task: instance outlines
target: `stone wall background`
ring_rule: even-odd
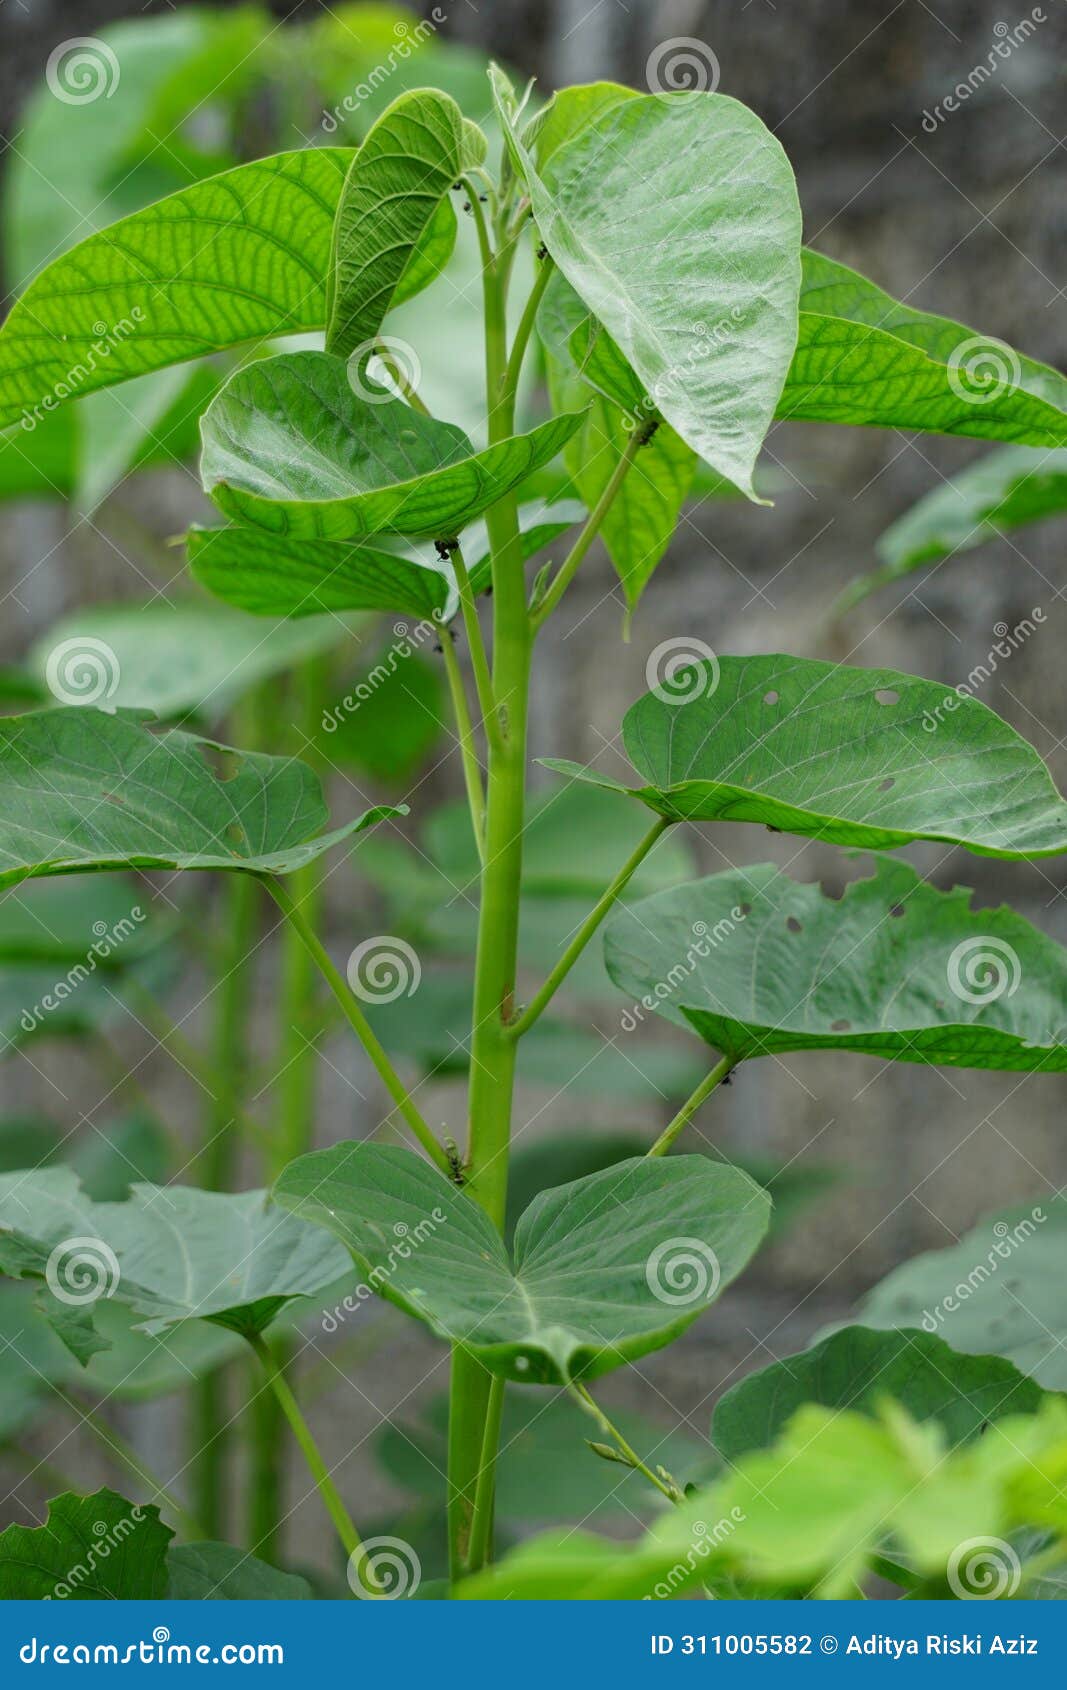
[[[1064,4],[1045,0],[1046,23],[957,114],[928,134],[921,120],[1023,14],[992,0],[824,0],[804,5],[599,0],[485,0],[452,8],[454,33],[484,43],[549,83],[612,75],[642,85],[648,52],[668,38],[692,36],[711,46],[722,65],[721,89],[751,103],[780,136],[797,169],[809,243],[861,269],[913,304],[955,316],[1061,367],[1067,362],[1067,160],[1063,152]],[[1032,741],[1067,785],[1063,520],[986,547],[869,600],[838,632],[827,630],[824,612],[844,583],[872,565],[876,536],[926,489],[982,452],[976,443],[798,426],[776,428],[768,447],[784,478],[773,510],[709,503],[691,514],[640,609],[630,645],[620,643],[621,609],[603,556],[587,566],[545,651],[534,707],[533,753],[596,756],[643,685],[645,654],[661,640],[691,631],[721,651],[789,651],[903,668],[955,684],[989,653],[995,626],[1043,609],[1041,630],[1002,668],[981,696]],[[761,1062],[704,1110],[700,1129],[726,1148],[839,1164],[848,1175],[679,1346],[613,1378],[605,1397],[706,1430],[709,1400],[732,1376],[799,1346],[903,1257],[951,1242],[990,1206],[1046,1195],[1067,1181],[1063,1077],[1032,1079],[887,1066],[848,1056]],[[112,542],[49,506],[4,510],[0,565],[5,594],[0,660],[13,659],[65,607],[138,592],[140,586]],[[380,1346],[365,1370],[317,1411],[333,1454],[373,1435],[384,1414],[406,1414],[446,1383],[441,1352],[386,1310]],[[57,41],[143,10],[136,0],[0,0],[0,112],[7,140],[16,132],[19,102]],[[1067,942],[1063,864],[1007,865],[929,847],[911,855],[940,885],[969,884],[983,906],[1008,901],[1051,934]],[[700,842],[707,868],[776,857],[802,876],[858,872],[836,853],[738,827]],[[45,1074],[19,1058],[0,1067],[4,1112],[48,1106],[52,1080],[82,1107],[98,1081],[72,1053],[54,1050]],[[157,473],[124,489],[101,528],[118,535],[126,512],[163,537],[197,514],[187,480]],[[350,1087],[375,1095],[357,1056],[331,1045],[321,1104],[324,1139],[346,1137],[366,1122]],[[189,1084],[156,1054],[138,1074],[178,1121],[193,1118]],[[159,1459],[174,1445],[175,1410],[166,1404],[119,1419]],[[372,1511],[391,1496],[359,1448],[341,1474]],[[312,1502],[296,1515],[302,1554],[321,1560],[321,1526]],[[351,919],[349,883],[332,890],[332,935],[340,951]],[[36,1481],[13,1491],[3,1513],[26,1518],[43,1493]],[[269,948],[259,984],[262,1040],[269,1045],[272,975]],[[98,1457],[79,1441],[54,1458],[85,1477]],[[216,893],[200,882],[180,895],[210,921]],[[436,775],[425,797],[455,789],[455,769]],[[559,1102],[542,1123],[574,1121],[575,1108]],[[145,1050],[136,1027],[123,1033],[129,1051]]]

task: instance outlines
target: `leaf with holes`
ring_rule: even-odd
[[[786,1051],[840,1049],[922,1064],[1023,1071],[1067,1071],[1067,951],[1008,908],[972,910],[966,887],[939,893],[901,862],[881,858],[872,877],[851,883],[840,900],[829,899],[818,885],[801,885],[770,864],[725,873],[659,894],[611,917],[605,933],[607,971],[633,1004],[632,1017],[653,1011],[687,1027],[735,1061]]]
[[[862,848],[890,848],[926,838],[960,844],[981,855],[1009,858],[1041,857],[1067,851],[1067,806],[1035,750],[985,704],[929,681],[890,670],[869,670],[787,656],[713,658],[701,642],[684,638],[664,643],[650,659],[664,657],[664,674],[628,712],[623,723],[624,746],[633,765],[649,784],[634,790],[567,761],[544,759],[549,768],[633,795],[670,820],[755,822],[782,831]]]
[[[478,452],[461,429],[425,416],[379,389],[370,397],[356,397],[343,361],[322,352],[283,354],[236,372],[203,416],[203,486],[226,515],[296,539],[339,541],[386,533],[443,540],[455,535],[557,454],[581,423],[581,414],[557,416],[526,435],[515,436]]]
[[[174,1533],[160,1521],[158,1507],[132,1503],[107,1488],[82,1497],[68,1492],[51,1501],[43,1526],[10,1525],[0,1535],[0,1600],[159,1600],[168,1594],[167,1551]]]
[[[275,1201],[342,1239],[373,1286],[449,1342],[458,1343],[499,1375],[528,1382],[559,1383],[600,1374],[663,1346],[686,1329],[742,1269],[766,1232],[771,1200],[744,1173],[701,1157],[633,1160],[540,1195],[518,1221],[512,1262],[485,1211],[424,1161],[404,1150],[367,1145],[343,1144],[299,1158],[284,1170],[273,1191]]]
[[[235,751],[176,730],[155,734],[133,713],[71,707],[0,720],[0,887],[34,876],[119,868],[221,869],[280,874],[290,873],[372,824],[404,811],[381,806],[326,834],[319,831],[328,818],[318,776],[296,759]]]

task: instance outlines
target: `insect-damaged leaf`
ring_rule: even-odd
[[[518,1221],[513,1262],[482,1208],[414,1154],[389,1147],[343,1144],[296,1159],[282,1174],[273,1192],[276,1202],[341,1237],[374,1287],[445,1339],[471,1351],[493,1372],[525,1382],[565,1383],[580,1374],[589,1378],[665,1345],[686,1328],[742,1269],[766,1232],[771,1204],[767,1195],[739,1170],[698,1157],[632,1160],[540,1195]]]
[[[202,484],[225,514],[293,538],[340,541],[387,533],[434,539],[451,538],[556,455],[581,423],[581,414],[559,416],[531,431],[477,452],[461,429],[425,416],[379,389],[370,399],[357,397],[342,361],[326,353],[304,352],[263,360],[235,373],[203,416]]]
[[[866,670],[785,655],[712,658],[709,654],[666,675],[627,712],[622,728],[629,760],[649,784],[633,790],[567,761],[545,759],[547,767],[632,794],[670,820],[743,820],[848,846],[883,849],[926,838],[958,843],[979,854],[1005,858],[1046,856],[1067,850],[1067,806],[1035,750],[988,707],[939,684],[890,670]]]
[[[110,868],[240,869],[257,872],[290,873],[335,844],[399,811],[379,806],[329,833],[320,832],[328,816],[318,776],[299,760],[231,750],[176,730],[155,735],[134,713],[70,707],[0,720],[0,886],[38,875]]]
[[[157,1600],[167,1595],[167,1550],[174,1533],[161,1522],[157,1506],[133,1504],[107,1488],[86,1497],[67,1492],[50,1502],[43,1526],[10,1525],[0,1536],[0,1599]]]
[[[739,1061],[770,1053],[814,1049],[844,1049],[915,1063],[1023,1071],[1067,1069],[1067,951],[1008,908],[972,911],[967,888],[941,893],[918,877],[909,864],[879,859],[873,877],[851,883],[840,900],[829,899],[818,885],[799,884],[770,864],[725,873],[663,892],[613,916],[605,933],[607,972],[628,997],[680,1025],[692,1027],[712,1046]]]

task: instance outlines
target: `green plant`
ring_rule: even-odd
[[[565,90],[533,115],[495,68],[491,74],[500,152],[447,92],[410,90],[383,110],[361,145],[286,152],[210,176],[90,237],[31,282],[0,334],[0,424],[17,424],[55,390],[102,315],[128,325],[81,393],[271,337],[325,330],[324,348],[253,357],[233,372],[202,414],[201,479],[227,525],[189,534],[191,573],[229,606],[293,623],[392,612],[432,626],[441,648],[466,801],[435,818],[430,863],[382,847],[373,830],[404,812],[378,804],[329,831],[317,773],[272,737],[270,700],[259,694],[257,749],[231,749],[178,727],[159,733],[109,694],[108,711],[71,705],[0,722],[0,883],[127,869],[227,871],[236,890],[225,935],[204,1190],[145,1182],[119,1200],[94,1196],[64,1167],[18,1168],[0,1182],[0,1268],[43,1283],[37,1304],[77,1362],[99,1369],[110,1341],[85,1275],[150,1336],[192,1329],[245,1344],[262,1373],[251,1416],[261,1451],[283,1415],[301,1449],[361,1594],[409,1594],[321,1455],[287,1370],[294,1316],[314,1296],[340,1325],[374,1290],[453,1346],[447,1432],[449,1578],[460,1595],[667,1595],[693,1584],[738,1594],[851,1592],[877,1572],[913,1593],[960,1595],[959,1545],[992,1533],[1031,1582],[1062,1559],[1063,1408],[990,1344],[977,1360],[929,1334],[848,1330],[801,1358],[791,1419],[763,1374],[719,1408],[714,1440],[736,1473],[692,1481],[646,1455],[590,1391],[598,1376],[674,1341],[747,1265],[770,1226],[771,1198],[750,1172],[673,1146],[704,1100],[745,1060],[818,1046],[913,1062],[1032,1071],[1063,1068],[1063,949],[1008,910],[980,915],[887,856],[839,902],[767,865],[681,885],[673,828],[730,819],[877,853],[932,839],[1007,860],[1067,851],[1067,807],[1033,749],[983,705],[915,677],[786,657],[727,657],[689,635],[650,654],[649,689],[622,727],[637,786],[556,759],[570,832],[551,826],[552,800],[528,796],[527,712],[537,644],[598,537],[635,612],[697,480],[758,502],[755,463],[774,417],[943,431],[1049,449],[1067,446],[1067,381],[1021,354],[996,394],[974,384],[981,336],[899,304],[845,267],[802,249],[796,188],[784,152],[754,114],[727,97],[642,95],[607,83]],[[508,1212],[516,1070],[527,1059],[568,1080],[549,1010],[604,926],[607,970],[638,1020],[661,1013],[712,1046],[673,1119],[637,1153],[553,1159],[517,1221]],[[562,1389],[593,1435],[588,1456],[646,1481],[665,1512],[634,1548],[575,1534],[539,1539],[492,1564],[500,1429],[517,1387]],[[387,331],[388,313],[437,281],[457,239],[456,190],[474,222],[482,284],[486,407],[478,437],[426,409],[410,345]],[[414,924],[441,938],[438,875],[477,886],[476,915],[446,918],[447,944],[473,947],[473,974],[431,977],[406,939],[381,955],[365,940],[342,974],[322,940],[315,862],[366,828],[358,858]],[[413,1146],[367,1143],[311,1148],[317,978],[365,1050]],[[159,1497],[193,1547],[173,1549],[154,1508],[139,1511],[144,1554],[115,1561],[102,1595],[182,1594],[211,1577],[235,1594],[299,1595],[275,1570],[235,1564],[174,1495]],[[285,1034],[295,1036],[276,1120],[257,1121],[239,1063],[258,884],[287,924]],[[0,1539],[0,1591],[43,1595],[68,1576],[13,1528]],[[467,1118],[438,1133],[401,1058],[467,1074]],[[545,891],[544,981],[521,990],[520,924]],[[233,1193],[237,1126],[257,1143],[272,1191]],[[540,345],[554,408],[538,421],[522,409],[520,380]],[[196,1430],[205,1451],[223,1435],[217,1375],[207,1372]],[[90,1517],[84,1498],[53,1504],[76,1549]],[[266,1507],[250,1545],[275,1556],[276,1509]],[[304,702],[312,731],[326,695],[313,665]],[[203,694],[202,680],[160,705],[169,717]],[[573,528],[561,562],[524,567]],[[533,280],[508,310],[524,262]],[[220,1481],[210,1461],[203,1513]],[[567,477],[543,487],[561,453]]]

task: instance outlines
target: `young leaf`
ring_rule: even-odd
[[[166,1594],[167,1600],[208,1600],[267,1601],[312,1599],[312,1590],[306,1579],[279,1570],[247,1551],[225,1543],[203,1542],[177,1545],[168,1552],[166,1567],[168,1579]]]
[[[907,1326],[940,1333],[954,1349],[968,1355],[999,1355],[1050,1391],[1067,1391],[1067,1310],[1062,1293],[1067,1251],[1067,1201],[1054,1193],[1038,1202],[987,1215],[954,1246],[920,1255],[893,1271],[863,1300],[857,1317],[864,1325],[881,1329]]]
[[[591,1378],[665,1345],[689,1326],[746,1264],[767,1229],[770,1200],[745,1174],[702,1158],[636,1159],[540,1195],[521,1218],[515,1234],[514,1266],[484,1210],[426,1163],[403,1149],[343,1144],[299,1158],[283,1171],[272,1195],[281,1206],[321,1225],[343,1240],[374,1287],[445,1339],[469,1350],[496,1374],[526,1382],[565,1383],[581,1375]]]
[[[0,332],[0,429],[40,411],[47,415],[63,398],[80,396],[142,374],[268,336],[322,327],[333,215],[351,153],[341,149],[308,148],[249,163],[196,183],[90,237],[43,269],[15,305]]]
[[[622,730],[629,759],[650,784],[634,790],[566,761],[544,759],[552,769],[633,795],[669,819],[747,821],[848,846],[880,849],[929,838],[963,845],[978,854],[1004,858],[1049,856],[1067,850],[1067,808],[1038,754],[1012,728],[978,700],[914,676],[783,656],[715,658],[708,654],[670,668],[627,713]]]
[[[447,197],[463,167],[463,117],[454,100],[430,89],[402,94],[373,125],[349,168],[336,212],[326,350],[346,359],[358,350],[366,358],[396,296],[406,269],[421,244],[428,240],[435,249],[426,280],[430,280],[452,251],[438,218],[442,204],[448,207],[443,227],[455,238],[455,221]]]
[[[840,900],[828,899],[819,885],[800,885],[771,864],[725,873],[662,893],[612,917],[604,941],[610,978],[637,1004],[694,1029],[709,1043],[737,1061],[766,1054],[809,1049],[848,1049],[899,1061],[1000,1070],[1057,1071],[1067,1070],[1067,951],[1009,909],[972,911],[966,887],[943,893],[928,885],[906,864],[881,858],[872,877],[851,883]]]
[[[69,704],[92,703],[105,694],[109,707],[149,710],[161,718],[175,718],[194,711],[218,716],[257,683],[337,645],[350,631],[332,616],[298,628],[281,624],[275,628],[207,602],[172,602],[159,598],[147,604],[95,605],[63,617],[31,651],[29,663],[51,689],[48,695]]]
[[[303,352],[262,360],[236,372],[203,416],[202,484],[225,514],[295,538],[336,541],[386,533],[441,540],[452,537],[556,455],[581,423],[581,415],[564,415],[479,452],[458,427],[426,417],[382,391],[374,399],[358,398],[342,361],[325,353]]]
[[[901,1405],[916,1422],[934,1421],[942,1430],[950,1448],[973,1441],[992,1422],[1011,1414],[1037,1412],[1045,1393],[1009,1362],[995,1355],[974,1357],[957,1354],[942,1338],[919,1330],[880,1332],[864,1326],[849,1326],[828,1336],[808,1350],[762,1369],[729,1389],[714,1408],[713,1443],[726,1462],[734,1464],[750,1451],[769,1448],[777,1442],[795,1412],[806,1403],[864,1413],[876,1420],[880,1404],[888,1397]]]
[[[71,707],[0,720],[0,887],[37,875],[115,868],[234,869],[280,874],[294,871],[327,849],[398,811],[382,806],[327,834],[319,832],[328,817],[318,777],[298,760],[232,750],[175,730],[155,735],[132,713]]]
[[[167,1596],[167,1550],[174,1533],[160,1521],[158,1507],[132,1503],[107,1488],[85,1497],[68,1492],[49,1502],[47,1518],[41,1527],[10,1525],[0,1535],[0,1599],[157,1600]]]
[[[754,464],[772,420],[796,343],[801,228],[795,181],[784,151],[756,115],[730,97],[703,94],[673,99],[652,95],[603,104],[594,120],[551,155],[544,177],[510,124],[497,79],[498,108],[528,189],[539,233],[562,273],[613,338],[662,414],[692,448],[751,497]]]

